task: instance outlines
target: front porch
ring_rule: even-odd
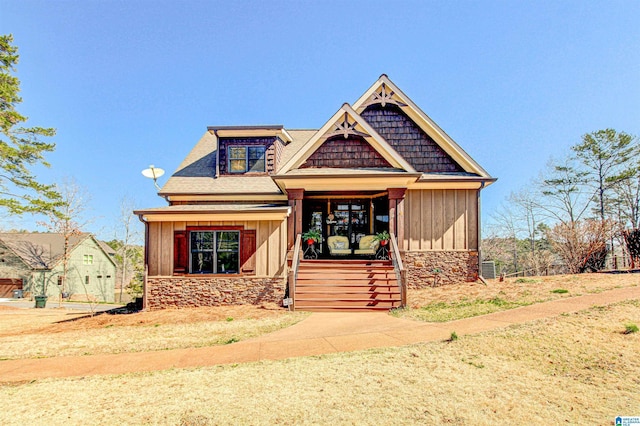
[[[288,193],[290,206],[292,211],[288,219],[289,250],[293,249],[295,235],[303,234],[302,247],[304,259],[388,259],[388,247],[375,236],[383,232],[396,234],[402,239],[403,227],[404,188],[392,188],[382,191],[360,191],[308,192],[302,189],[290,189]],[[304,235],[314,235],[308,239]]]

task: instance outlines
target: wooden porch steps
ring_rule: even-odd
[[[311,311],[386,311],[401,306],[401,297],[395,272],[390,261],[372,260],[302,260],[299,266],[294,298],[296,310]]]

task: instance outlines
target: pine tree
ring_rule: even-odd
[[[15,108],[23,101],[19,95],[20,89],[20,80],[14,75],[15,67],[19,60],[18,49],[13,43],[13,35],[0,35],[0,207],[5,208],[10,214],[20,214],[28,212],[37,213],[44,213],[54,211],[59,204],[59,195],[53,185],[48,185],[38,182],[29,167],[39,164],[49,166],[44,157],[44,153],[55,150],[55,143],[42,142],[41,138],[49,138],[55,136],[55,129],[39,127],[24,127],[20,124],[27,122],[27,118],[18,112]]]

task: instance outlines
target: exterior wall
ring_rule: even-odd
[[[346,139],[343,137],[335,137],[324,142],[306,161],[300,168],[318,167],[341,168],[390,168],[392,167],[385,158],[375,150],[369,143],[362,139],[353,137]]]
[[[397,106],[389,104],[384,107],[379,104],[367,107],[360,115],[404,158],[419,172],[460,172],[464,171],[444,150]]]
[[[286,264],[287,242],[287,226],[286,221],[245,221],[229,222],[207,221],[196,221],[192,222],[149,222],[148,261],[148,276],[173,276],[174,232],[187,230],[187,226],[241,226],[245,229],[256,230],[256,277],[281,277],[286,275],[285,268]]]
[[[407,285],[409,289],[421,289],[439,285],[456,284],[454,283],[477,281],[479,273],[478,252],[462,250],[459,251],[405,252],[402,257],[407,276]]]
[[[116,267],[92,238],[88,238],[73,249],[68,264],[67,283],[65,291],[68,291],[74,300],[89,299],[110,302],[114,301],[116,271]],[[57,276],[63,274],[63,266],[61,261],[52,271],[47,288],[47,296],[58,296],[60,291],[57,284]],[[83,259],[84,255],[93,255],[93,264],[85,265]],[[89,284],[85,284],[87,275],[89,279]]]
[[[174,277],[148,277],[147,282],[146,303],[147,309],[154,310],[173,307],[177,308],[230,305],[257,304],[270,302],[280,304],[285,294],[286,278],[224,277]]]
[[[68,264],[67,283],[64,291],[69,292],[74,300],[88,299],[111,302],[114,300],[116,267],[99,247],[92,238],[87,238],[72,250]],[[1,247],[0,252],[5,253],[0,256],[6,262],[0,262],[0,278],[23,278],[23,289],[27,296],[45,294],[50,297],[59,297],[61,290],[58,284],[58,279],[63,273],[63,266],[61,261],[52,270],[33,271],[27,267],[21,260]],[[84,254],[93,256],[93,265],[83,265],[83,258]],[[84,286],[85,276],[89,276],[89,285]]]
[[[408,288],[423,288],[434,285],[434,278],[437,274],[438,285],[456,283],[476,280],[479,274],[478,243],[478,190],[449,190],[432,189],[428,190],[407,190],[404,209],[405,218],[404,239],[402,243],[404,265],[407,270]]]
[[[451,250],[478,250],[478,190],[448,190],[430,189],[428,190],[408,190],[405,196],[404,215],[405,219],[404,240],[401,246],[403,250],[414,251]]]

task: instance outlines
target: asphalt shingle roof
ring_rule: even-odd
[[[50,269],[56,265],[61,259],[64,254],[64,238],[63,234],[57,233],[1,233],[0,239],[13,253],[19,257],[32,269]],[[69,240],[70,248],[74,247],[82,241],[90,236],[90,234],[85,233],[77,235],[72,235]]]

